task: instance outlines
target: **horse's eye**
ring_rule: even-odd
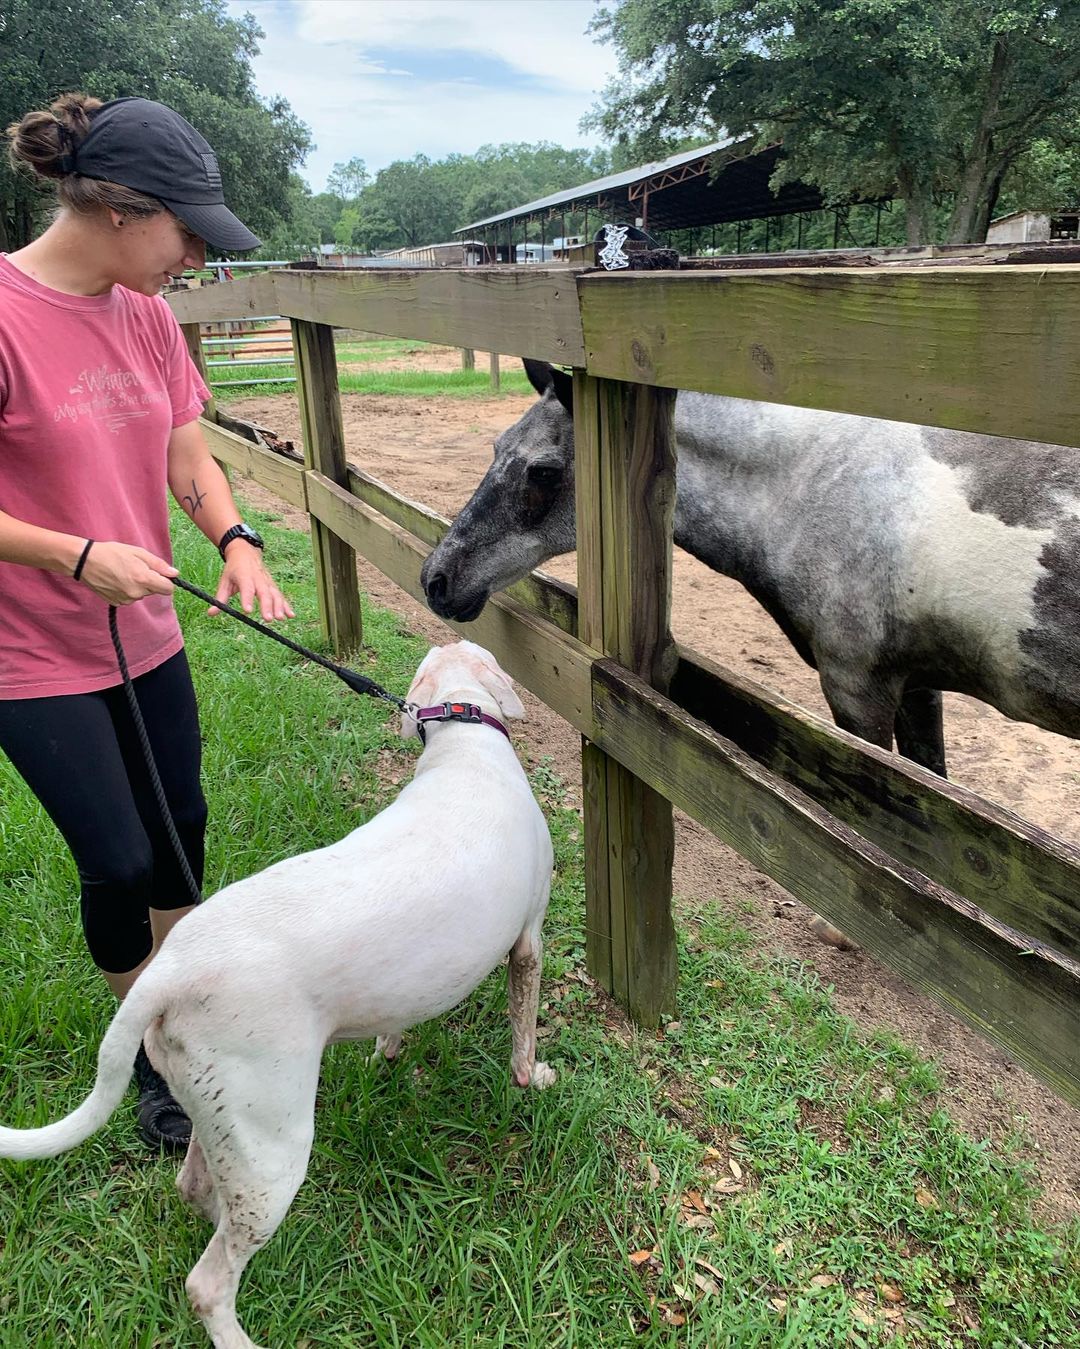
[[[527,478],[530,486],[546,490],[550,490],[559,486],[562,480],[562,470],[557,466],[541,464],[529,465],[527,472]]]

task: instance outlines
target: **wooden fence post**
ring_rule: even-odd
[[[201,324],[196,322],[180,324],[190,356],[208,389],[210,388],[208,368],[204,349],[202,343]],[[204,416],[213,421],[217,421],[217,412],[215,399],[212,394],[204,407]]]
[[[291,319],[303,438],[305,468],[316,470],[340,486],[348,485],[333,328],[327,324]],[[312,518],[311,527],[318,599],[323,630],[339,655],[358,647],[363,638],[355,552],[317,519]]]
[[[578,550],[579,640],[628,667],[660,691],[666,691],[678,657],[670,632],[674,481],[673,390],[594,379],[576,371],[574,378],[574,404]],[[583,786],[586,856],[586,943],[588,969],[643,1024],[655,1025],[662,1014],[674,1012],[677,963],[671,907],[674,836],[671,803],[586,740],[583,744]]]
[[[462,348],[461,350],[463,371],[471,371],[475,369],[475,350],[471,348]]]
[[[491,387],[493,391],[499,391],[501,382],[500,375],[500,357],[498,352],[491,352],[489,355],[489,366]]]

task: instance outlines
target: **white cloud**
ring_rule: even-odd
[[[517,69],[587,93],[592,90],[600,51],[583,33],[595,9],[590,0],[478,0],[297,0],[293,7],[303,39],[318,43],[350,40],[369,48],[394,48],[398,50],[484,52],[496,56]]]
[[[473,153],[482,143],[548,140],[568,146],[598,144],[596,135],[582,135],[577,125],[616,66],[611,49],[597,45],[584,31],[596,7],[591,0],[288,0],[227,0],[232,12],[252,11],[266,34],[254,68],[261,95],[283,95],[311,129],[317,145],[302,173],[320,191],[333,164],[359,155],[373,172],[395,160],[423,153],[438,159],[450,153]]]

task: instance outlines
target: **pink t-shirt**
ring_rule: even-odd
[[[139,545],[171,561],[167,499],[167,447],[172,429],[198,418],[208,393],[187,351],[182,331],[164,300],[115,287],[100,296],[73,296],[57,292],[27,277],[0,254],[0,509],[16,519],[81,537]],[[72,577],[0,561],[0,700],[90,692],[117,684],[120,678],[108,628],[106,602]],[[118,609],[118,626],[132,676],[147,672],[182,648],[182,639],[170,596],[150,596]]]

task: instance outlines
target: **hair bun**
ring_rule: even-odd
[[[8,127],[9,157],[13,165],[26,165],[38,176],[46,178],[63,178],[67,171],[65,160],[71,149],[79,144],[88,133],[92,114],[104,105],[101,100],[82,93],[70,92],[59,96],[48,109],[31,112]]]

